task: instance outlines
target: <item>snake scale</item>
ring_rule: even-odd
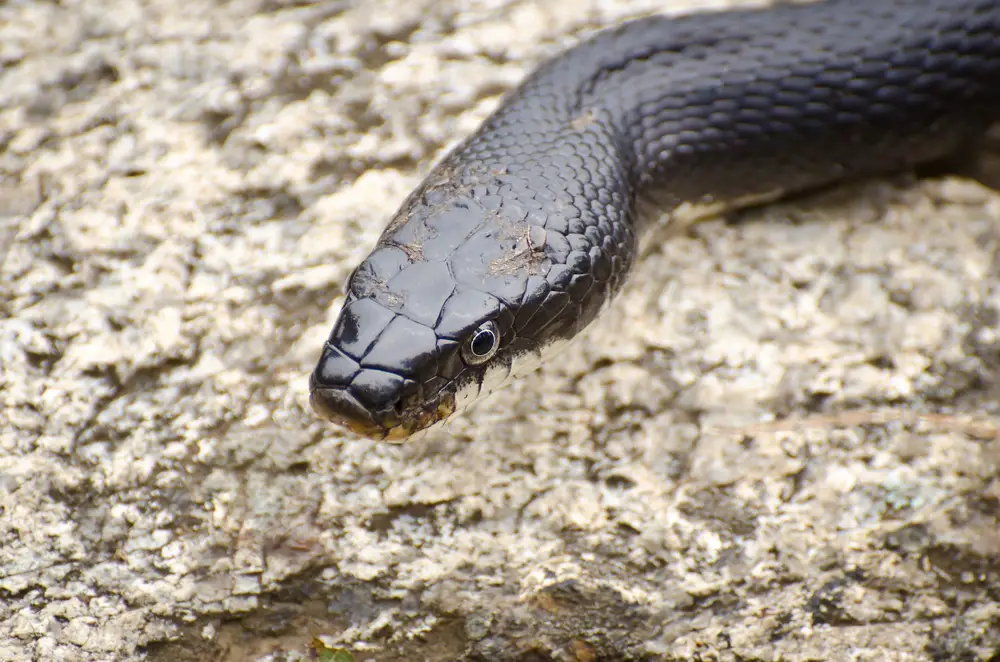
[[[639,241],[660,220],[728,210],[835,183],[928,165],[972,162],[1000,114],[1000,0],[828,0],[821,2],[638,19],[604,31],[538,66],[476,131],[452,150],[404,201],[372,251],[349,278],[344,305],[310,380],[311,404],[319,416],[375,439],[401,440],[441,422],[509,380],[528,373],[590,323],[621,288],[637,258]]]

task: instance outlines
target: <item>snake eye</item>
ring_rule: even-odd
[[[471,365],[478,365],[487,361],[495,354],[499,347],[500,341],[499,329],[494,321],[488,320],[480,325],[472,334],[461,349],[464,360]]]

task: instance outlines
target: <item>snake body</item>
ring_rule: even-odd
[[[830,0],[812,4],[639,19],[604,31],[548,61],[531,74],[470,137],[453,149],[405,200],[373,250],[349,278],[345,303],[310,381],[311,402],[318,415],[369,437],[398,440],[438,423],[512,378],[532,371],[550,352],[589,324],[626,281],[653,209],[666,219],[736,207],[845,180],[938,163],[974,152],[991,124],[1000,118],[1000,0]]]

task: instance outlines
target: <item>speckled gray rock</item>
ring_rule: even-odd
[[[340,302],[340,284],[431,160],[478,122],[530,65],[592,28],[663,7],[651,0],[551,3],[534,0],[177,3],[118,0],[106,3],[0,4],[0,649],[1,660],[308,660],[312,638],[353,651],[356,659],[721,659],[987,660],[1000,654],[1000,448],[996,430],[1000,368],[1000,197],[962,179],[873,181],[743,215],[742,223],[709,222],[652,250],[612,312],[557,364],[490,399],[437,436],[402,448],[356,440],[320,424],[307,409],[306,379]]]

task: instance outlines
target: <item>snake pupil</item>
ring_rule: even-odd
[[[479,331],[475,336],[471,344],[471,351],[477,356],[486,356],[490,351],[495,341],[495,338],[491,331]]]
[[[466,361],[474,365],[481,364],[493,356],[499,347],[499,332],[495,322],[490,320],[485,322],[475,330],[465,346],[463,353]]]

